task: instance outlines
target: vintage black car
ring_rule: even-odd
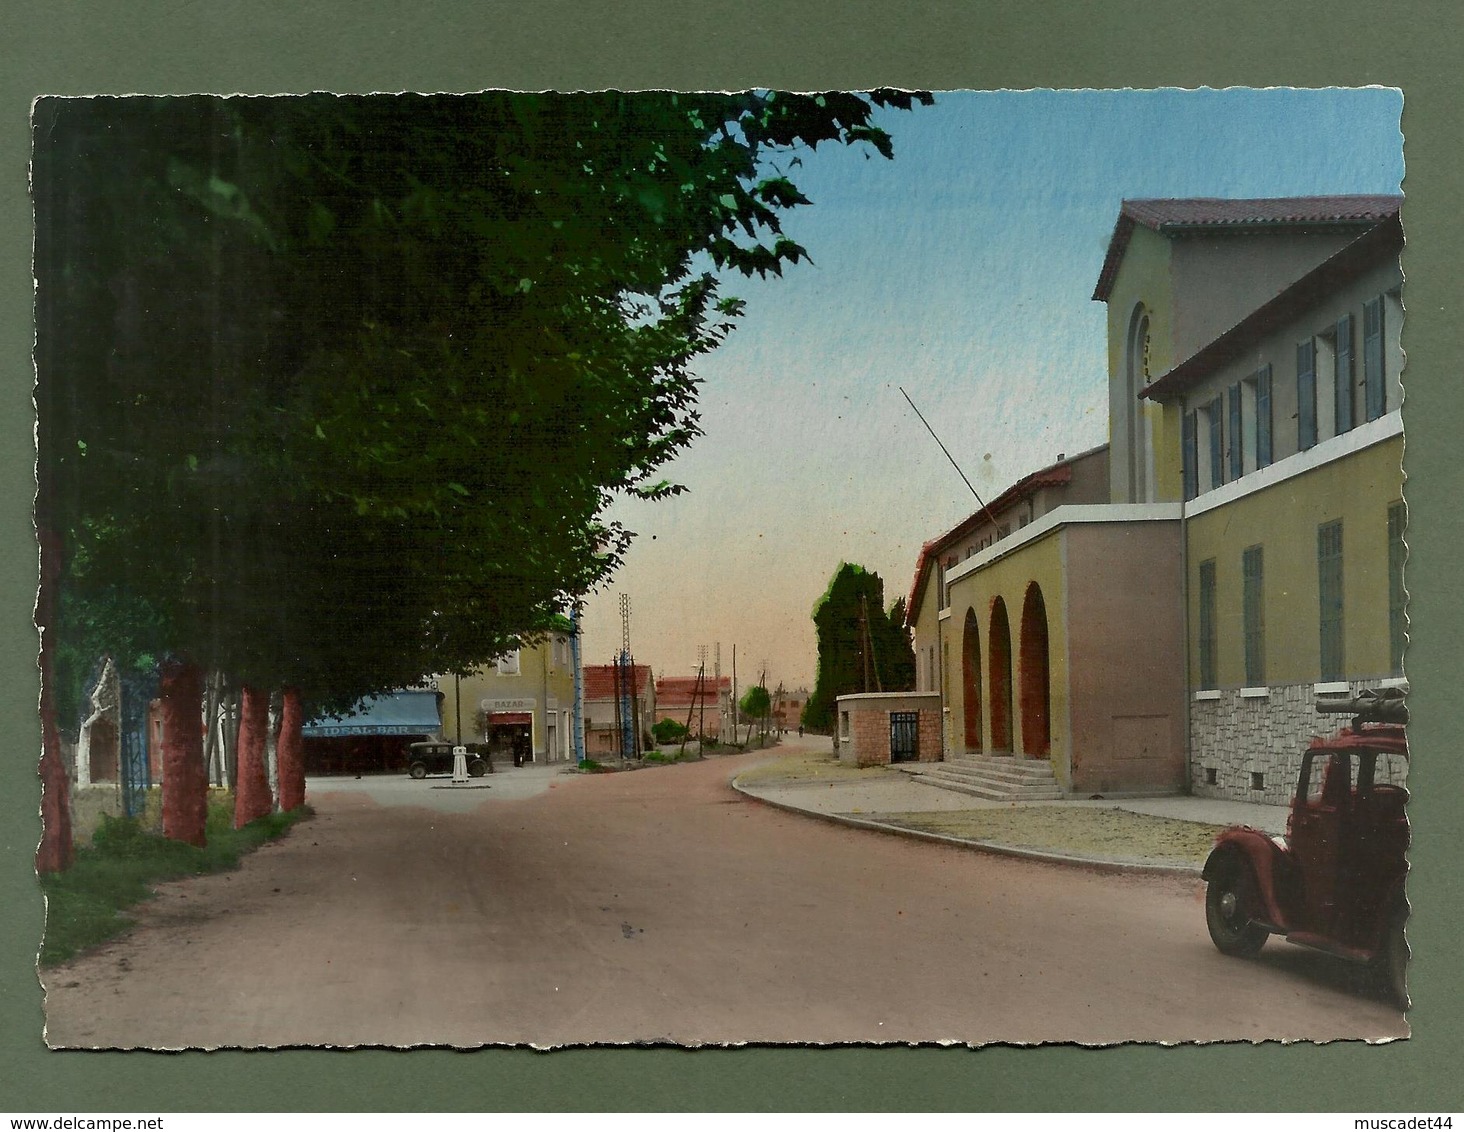
[[[407,771],[413,779],[424,779],[428,774],[452,774],[454,758],[454,743],[427,741],[410,744]],[[467,772],[472,777],[479,777],[492,771],[487,744],[469,743],[464,745],[467,749]]]

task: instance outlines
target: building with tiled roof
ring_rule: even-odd
[[[708,674],[702,676],[662,676],[655,681],[656,720],[671,719],[683,726],[689,726],[689,733],[696,738],[720,738],[725,728],[730,730],[732,718],[731,677]]]
[[[655,721],[655,686],[649,666],[638,664],[625,665],[585,665],[582,670],[584,727],[586,755],[591,758],[633,756],[646,747],[645,736]],[[629,731],[636,739],[636,750],[630,750],[624,739],[627,711],[631,717]],[[634,688],[623,688],[621,681],[627,678]]]

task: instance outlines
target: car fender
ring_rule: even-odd
[[[1247,827],[1231,827],[1220,833],[1202,871],[1203,880],[1211,881],[1220,862],[1239,858],[1249,866],[1255,879],[1265,918],[1273,928],[1285,931],[1287,926],[1279,891],[1287,869],[1287,851],[1269,833]]]

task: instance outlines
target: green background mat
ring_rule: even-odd
[[[1462,261],[1459,61],[1464,29],[1457,0],[1283,0],[1096,2],[722,3],[543,1],[515,5],[457,0],[347,3],[7,0],[0,8],[0,506],[0,711],[5,751],[0,767],[0,1111],[691,1109],[1256,1110],[1446,1111],[1460,1104],[1460,751],[1448,738],[1460,718],[1460,537],[1461,333],[1456,282]],[[1412,992],[1414,1038],[1389,1045],[1036,1048],[647,1049],[220,1053],[50,1053],[41,1045],[41,997],[32,964],[43,916],[30,861],[39,834],[34,599],[36,553],[30,519],[32,468],[30,212],[26,193],[27,107],[37,94],[643,88],[865,88],[876,85],[964,88],[1345,85],[1397,85],[1405,91],[1406,426],[1413,640],[1406,664],[1414,692]],[[211,984],[227,982],[227,972],[199,972],[201,1009]]]

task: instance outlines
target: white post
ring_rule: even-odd
[[[452,785],[468,785],[469,777],[467,769],[467,748],[463,745],[455,745],[453,749],[453,762]]]

